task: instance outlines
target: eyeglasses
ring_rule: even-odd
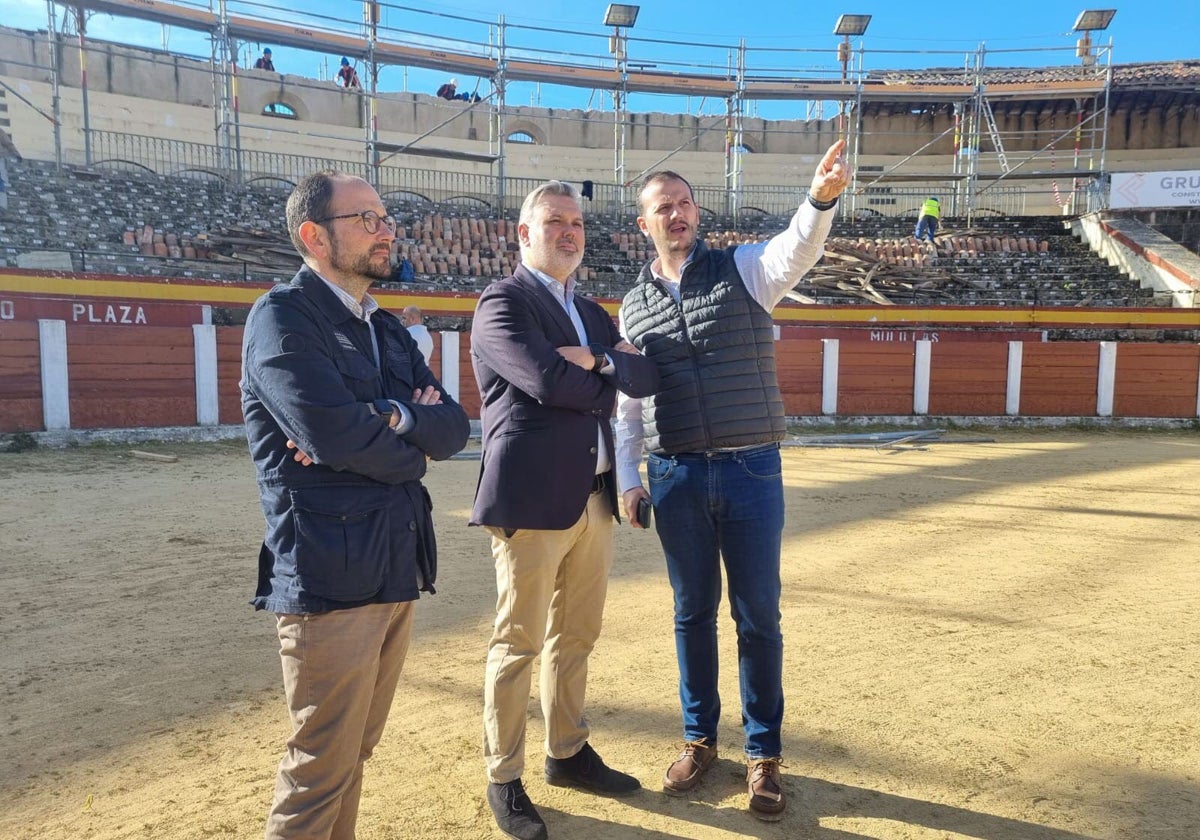
[[[397,229],[397,220],[390,215],[381,217],[375,211],[363,211],[365,212],[352,213],[332,216],[321,219],[313,219],[314,223],[323,224],[330,221],[355,218],[360,219],[367,234],[376,234],[381,223],[387,227],[391,233],[395,233]]]

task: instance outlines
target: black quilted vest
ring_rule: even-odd
[[[643,268],[637,284],[623,299],[622,314],[629,340],[657,364],[662,384],[657,394],[644,402],[645,445],[648,453],[669,454],[779,442],[786,434],[783,400],[777,383],[772,315],[753,299],[737,270],[732,248],[714,252],[699,242],[694,258],[685,268],[680,286],[681,301],[677,304],[671,294],[653,276],[648,265]]]

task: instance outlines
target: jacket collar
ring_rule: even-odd
[[[300,289],[311,302],[333,323],[341,323],[348,320],[362,321],[357,318],[328,286],[326,282],[319,275],[304,264],[291,281],[291,285]]]
[[[573,343],[578,340],[575,328],[563,305],[559,302],[541,280],[523,265],[519,264],[513,274],[514,280],[521,286],[529,290],[539,304],[546,312],[565,332],[567,336],[571,337]]]
[[[687,261],[681,274],[680,283],[682,284],[692,266],[696,265],[704,259],[709,249],[702,238],[698,235],[696,243]],[[638,282],[643,283],[657,282],[657,278],[652,269],[655,260],[651,259],[645,263],[639,275]]]

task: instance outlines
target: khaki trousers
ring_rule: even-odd
[[[277,625],[285,690],[293,731],[278,770],[274,801],[266,825],[266,840],[354,840],[364,764],[382,735],[409,643],[415,602],[377,604],[310,615],[278,614]]]
[[[494,631],[489,645],[484,686],[484,753],[489,782],[504,783],[521,777],[524,767],[525,735],[533,659],[542,653],[540,675],[541,703],[546,729],[545,751],[553,758],[567,758],[578,752],[589,737],[583,712],[589,655],[600,633],[609,572],[613,555],[612,539],[613,515],[605,493],[592,493],[582,517],[570,528],[562,531],[520,530],[508,538],[498,529],[489,527],[497,579],[497,604]]]

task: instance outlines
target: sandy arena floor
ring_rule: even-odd
[[[768,826],[745,813],[733,630],[724,622],[722,760],[691,799],[666,798],[658,783],[680,737],[669,590],[655,536],[621,528],[604,634],[593,657],[589,699],[594,745],[611,764],[638,776],[647,789],[624,801],[547,787],[541,778],[541,713],[531,704],[527,785],[556,839],[661,840],[734,837],[909,840],[1197,840],[1200,836],[1200,538],[1200,438],[1194,433],[1055,433],[997,432],[995,444],[938,444],[925,451],[785,450],[788,515],[784,561],[787,819]],[[262,525],[249,461],[241,443],[137,447],[178,455],[176,464],[132,459],[124,446],[0,454],[0,839],[259,838],[287,725],[271,618],[248,607]],[[441,554],[440,593],[421,602],[414,644],[382,745],[368,765],[359,840],[498,837],[485,803],[480,743],[481,676],[495,593],[486,536],[465,526],[478,462],[434,464],[428,482],[436,502]]]

